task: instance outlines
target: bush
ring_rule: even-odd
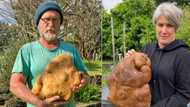
[[[88,71],[89,77],[88,81],[90,83],[88,84],[84,87],[79,90],[79,91],[75,93],[75,97],[77,101],[81,102],[85,102],[94,101],[100,100],[101,94],[101,81],[102,69],[101,68],[102,62],[98,60],[93,61],[95,60],[90,61],[88,60],[84,60],[84,64],[86,65]]]
[[[95,60],[90,61],[88,60],[84,60],[84,63],[87,68],[88,72],[88,74],[94,76],[95,75],[99,75],[97,74],[101,75],[102,74],[101,70],[102,72],[101,65],[102,67],[102,62],[98,60],[93,61]]]
[[[75,93],[75,97],[77,101],[85,102],[94,101],[100,100],[101,94],[101,90],[100,92],[101,88],[101,87],[95,84],[87,84],[86,86],[79,90],[80,91]]]

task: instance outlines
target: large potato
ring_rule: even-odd
[[[75,85],[79,85],[81,80],[81,74],[77,71],[73,65],[71,57],[69,54],[60,54],[51,60],[46,67],[45,70],[42,75],[39,75],[32,89],[32,93],[35,95],[37,95],[40,99],[44,99],[57,95],[61,97],[61,100],[66,101],[68,101],[71,97],[73,93],[72,91],[72,87]]]
[[[126,57],[118,63],[114,69],[112,74],[108,77],[108,87],[109,91],[108,100],[112,103],[117,107],[149,107],[150,105],[151,99],[151,95],[148,83],[150,81],[151,77],[151,70],[150,66],[151,64],[149,58],[143,53],[137,52],[133,52],[135,53],[131,55],[127,57]]]

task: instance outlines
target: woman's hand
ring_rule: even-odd
[[[135,53],[133,52],[137,52],[133,49],[129,50],[128,51],[125,55],[124,58],[127,57],[131,56],[131,55]]]

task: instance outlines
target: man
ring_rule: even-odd
[[[26,44],[20,49],[16,58],[15,64],[14,64],[10,81],[10,91],[19,98],[20,98],[24,101],[27,102],[27,107],[48,107],[48,105],[53,104],[56,106],[63,105],[63,102],[57,101],[59,100],[59,96],[55,96],[44,100],[39,99],[38,97],[33,95],[30,90],[36,79],[37,75],[41,74],[44,70],[45,67],[49,61],[49,60],[58,55],[62,53],[69,53],[72,57],[73,62],[75,67],[80,71],[84,73],[86,72],[86,69],[81,59],[79,54],[75,48],[70,44],[66,43],[63,41],[57,39],[57,35],[60,30],[60,27],[63,21],[63,16],[60,7],[54,2],[46,2],[44,3],[43,3],[37,8],[34,19],[40,36],[38,41],[31,42]],[[74,107],[75,105],[73,98],[73,97],[67,102],[64,102],[64,107]],[[80,86],[75,86],[74,85],[73,90],[77,90],[85,84],[85,79],[83,79],[82,78]]]

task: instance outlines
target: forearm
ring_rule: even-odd
[[[26,102],[30,103],[38,107],[42,107],[43,103],[43,101],[41,100],[36,96],[31,93],[30,89],[26,87],[25,83],[25,79],[23,75],[21,74],[23,73],[14,73],[11,75],[10,84],[10,91],[17,97],[21,99]]]
[[[17,97],[21,99],[26,102],[30,103],[38,107],[40,107],[41,104],[42,106],[42,102],[44,102],[37,97],[31,93],[31,92],[24,84],[20,83],[15,83],[14,85],[10,85],[10,91]]]

